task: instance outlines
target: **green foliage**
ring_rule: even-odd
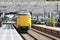
[[[44,25],[46,23],[44,22],[40,22],[41,25]]]
[[[56,21],[54,17],[52,16],[50,16],[46,23],[46,25],[50,26],[54,26],[54,25]]]
[[[39,24],[44,25],[46,23],[44,22],[34,20],[33,19],[32,24]]]

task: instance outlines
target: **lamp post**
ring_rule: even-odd
[[[43,17],[45,21],[46,18],[46,14],[47,16],[46,11],[46,4],[43,6],[44,10]]]

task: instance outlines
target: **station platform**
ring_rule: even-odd
[[[60,31],[60,28],[58,27],[53,27],[44,25],[32,24],[35,26],[41,27],[53,30]]]
[[[6,21],[2,22],[2,24],[15,24],[17,22],[13,21]]]
[[[13,26],[14,25],[8,24],[9,25],[5,24],[4,25],[3,24],[1,28],[0,26],[0,40],[23,40],[21,37],[17,32]]]
[[[45,33],[47,33],[47,34],[52,36],[58,39],[60,39],[60,28],[58,27],[53,27],[44,25],[34,24],[33,23],[33,28],[34,28]]]

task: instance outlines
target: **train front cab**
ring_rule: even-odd
[[[18,31],[21,31],[19,32],[23,31],[27,31],[31,29],[31,15],[27,14],[19,14],[17,17],[17,23],[16,23]]]

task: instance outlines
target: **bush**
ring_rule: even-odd
[[[46,20],[46,25],[49,26],[54,26],[55,22],[56,22],[54,17],[52,16],[51,15],[47,21]]]

